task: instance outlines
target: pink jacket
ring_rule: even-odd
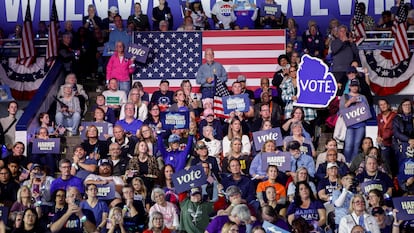
[[[131,64],[133,64],[132,60],[124,57],[121,63],[117,52],[115,52],[111,57],[107,65],[107,71],[106,80],[110,80],[112,78],[116,78],[118,81],[123,82],[130,81],[130,74],[134,73],[135,67],[131,67]]]

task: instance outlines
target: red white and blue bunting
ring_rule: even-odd
[[[1,60],[0,73],[1,81],[3,85],[8,85],[12,91],[12,95],[15,99],[22,100],[27,100],[31,99],[38,89],[43,81],[46,74],[49,68],[45,64],[45,59],[46,58],[42,57],[37,58],[35,63],[28,67],[16,63],[16,58],[5,58]]]
[[[398,93],[408,85],[410,81],[410,79],[414,74],[414,60],[411,53],[409,58],[401,62],[395,66],[392,65],[391,56],[391,51],[375,50],[360,50],[359,53],[361,61],[362,66],[368,69],[371,90],[377,95],[384,96]]]

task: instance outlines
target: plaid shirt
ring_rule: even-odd
[[[296,96],[296,91],[293,85],[292,78],[289,77],[283,81],[280,87],[282,89],[282,93],[281,97],[282,99],[286,104],[284,112],[285,118],[286,119],[292,118],[291,117],[291,113],[293,109],[293,102],[294,102],[291,97]],[[304,120],[306,121],[310,121],[315,119],[317,115],[316,116],[316,111],[314,108],[302,107],[303,110],[305,115]]]

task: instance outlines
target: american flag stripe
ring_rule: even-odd
[[[397,15],[395,16],[394,23],[392,28],[392,32],[394,39],[394,44],[392,50],[392,63],[393,65],[397,64],[402,61],[409,58],[409,50],[407,32],[407,27],[406,22],[407,18],[408,10],[406,6],[402,0],[398,9]]]
[[[27,67],[34,63],[35,59],[35,49],[33,39],[33,32],[31,16],[30,7],[30,1],[28,1],[27,6],[24,24],[23,23],[22,36],[22,40],[21,40],[19,53],[17,61],[18,63]]]
[[[355,3],[353,22],[353,29],[355,36],[355,42],[357,45],[361,44],[366,37],[365,28],[363,21],[363,17],[362,12],[361,12],[359,7],[358,6],[358,1],[356,0]]]
[[[58,18],[55,0],[53,0],[52,7],[52,11],[50,21],[51,22],[49,26],[49,35],[46,56],[46,60],[49,67],[53,62],[54,58],[58,56]]]
[[[168,79],[170,83],[170,89],[175,90],[179,88],[180,84],[183,79],[190,79],[195,93],[199,88],[195,81],[196,72],[201,64],[205,63],[204,56],[204,52],[206,48],[213,48],[215,55],[215,60],[223,65],[228,73],[229,78],[227,82],[227,86],[231,86],[239,74],[244,74],[247,78],[247,85],[249,89],[254,90],[260,86],[260,78],[265,77],[272,78],[276,70],[278,70],[278,56],[285,53],[285,30],[242,30],[238,31],[214,31],[192,32],[137,32],[134,36],[134,42],[150,48],[150,53],[146,64],[139,66],[134,76],[134,80],[138,80],[142,82],[145,90],[150,93],[159,89],[159,83],[161,79]]]
[[[213,31],[203,32],[202,48],[204,52],[206,48],[213,48],[215,57],[215,61],[220,62],[227,70],[229,78],[235,78],[241,74],[245,75],[247,78],[272,77],[277,67],[277,57],[280,55],[285,53],[285,30],[250,30],[242,31]],[[206,61],[203,58],[203,63]]]

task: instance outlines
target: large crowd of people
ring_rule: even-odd
[[[227,71],[214,57],[214,49],[205,49],[205,64],[201,65],[194,79],[201,89],[195,93],[189,80],[183,80],[179,90],[171,90],[167,79],[161,80],[158,91],[149,94],[139,81],[131,82],[130,74],[135,70],[134,59],[125,58],[124,50],[130,39],[129,32],[150,30],[149,18],[142,13],[140,3],[134,3],[134,14],[127,19],[127,30],[116,7],[108,9],[108,17],[102,20],[96,13],[95,7],[90,5],[81,27],[75,32],[70,21],[66,22],[62,35],[59,57],[64,62],[65,82],[56,94],[57,107],[52,116],[45,112],[39,114],[38,125],[26,149],[22,142],[15,141],[17,102],[13,101],[8,104],[8,116],[0,119],[2,130],[2,154],[0,161],[0,232],[103,233],[171,232],[208,233],[246,232],[250,233],[286,231],[290,232],[393,233],[414,231],[414,219],[403,221],[396,218],[398,210],[394,209],[392,197],[414,196],[414,172],[404,166],[414,163],[414,109],[412,100],[402,99],[397,109],[392,109],[386,97],[377,101],[379,111],[373,117],[378,123],[377,138],[365,137],[366,120],[343,127],[338,133],[339,124],[330,124],[336,136],[325,141],[320,140],[320,126],[327,127],[328,118],[339,122],[338,114],[358,104],[374,105],[366,70],[360,68],[357,48],[347,27],[333,18],[326,35],[319,31],[317,24],[311,20],[302,37],[298,35],[299,27],[292,18],[268,16],[260,17],[256,9],[257,27],[287,29],[286,54],[279,56],[276,73],[273,78],[261,78],[259,89],[250,90],[245,76],[241,75],[231,84],[229,95],[247,95],[251,106],[243,112],[233,111],[224,117],[218,117],[213,109],[215,92],[227,90]],[[302,54],[306,54],[332,61],[331,69],[338,82],[337,97],[327,109],[304,108],[295,106],[298,94],[297,73]],[[73,154],[36,154],[30,149],[33,138],[44,139],[76,136],[82,133],[82,143],[73,148]],[[179,193],[174,186],[173,175],[194,165],[201,165],[207,178],[203,185]],[[200,2],[196,0],[187,6],[183,24],[178,30],[206,30],[212,28]],[[167,1],[160,0],[160,5],[153,10],[153,30],[172,31],[173,19]],[[227,0],[215,4],[212,11],[214,24],[217,29],[237,29],[235,14],[221,14],[220,5],[232,3]],[[161,112],[188,112],[188,128],[175,128],[166,131],[161,120]],[[94,105],[88,106],[89,97],[82,84],[87,77],[93,79],[101,77],[107,88],[96,97]],[[280,146],[273,140],[266,140],[258,150],[251,133],[280,127],[283,138]],[[386,30],[391,12],[386,11],[377,27],[370,16],[364,15],[365,28]],[[286,170],[266,161],[267,154],[287,156],[290,161]],[[100,48],[108,41],[114,55],[104,58]],[[91,112],[94,119],[88,126],[80,126],[87,112]],[[413,23],[413,11],[410,10],[409,23]],[[106,125],[105,133],[100,132],[100,125]],[[365,13],[365,5],[359,2],[359,6]]]

